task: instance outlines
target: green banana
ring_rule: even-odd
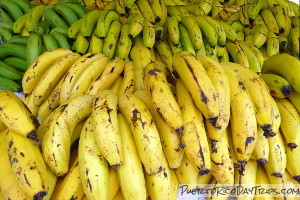
[[[196,18],[195,16],[196,21],[198,24],[204,37],[209,44],[209,45],[213,47],[217,45],[218,41],[218,38],[217,33],[211,24],[201,16],[197,16]]]
[[[163,37],[164,33],[164,27],[156,24],[153,25],[153,26],[155,30],[155,36],[156,38],[160,38],[161,39]]]
[[[33,32],[34,33],[42,35],[49,32],[50,28],[50,23],[47,21],[45,20],[40,22],[34,27]]]
[[[26,46],[29,38],[28,36],[16,36],[14,37],[13,37],[6,42],[8,43],[12,43],[20,45]]]
[[[24,72],[26,71],[28,67],[26,61],[27,60],[25,60],[17,57],[11,56],[6,58],[2,61],[9,65],[20,71]]]
[[[78,18],[76,14],[72,9],[65,5],[61,4],[57,4],[53,6],[52,9],[61,16],[62,16],[65,21],[66,21],[69,26],[70,26],[78,20]]]
[[[13,30],[13,27],[14,23],[13,22],[1,21],[0,19],[0,27],[2,27],[8,29],[12,34]]]
[[[278,5],[275,6],[271,9],[272,11],[278,26],[279,30],[279,34],[281,34],[285,32],[286,26],[286,21],[284,12],[282,7]]]
[[[250,35],[253,35],[253,39],[252,44],[258,48],[260,48],[267,40],[267,36],[269,31],[267,27],[266,27],[262,25],[258,24],[254,26],[251,30]]]
[[[142,32],[144,24],[145,18],[140,14],[135,13],[131,14],[128,18],[128,19],[126,23],[130,24],[129,25],[129,33],[130,31],[129,37],[133,39],[134,38],[140,33]]]
[[[98,10],[94,10],[89,12],[88,12],[83,19],[84,19],[83,22],[81,32],[82,35],[86,37],[87,36],[91,36],[98,19],[100,17],[101,13],[102,12]]]
[[[57,32],[62,34],[66,37],[68,38],[68,31],[69,29],[65,27],[56,27],[54,28],[49,32],[50,34],[54,32]]]
[[[229,62],[229,55],[227,50],[226,47],[216,46],[217,56],[219,62],[221,63],[225,62]]]
[[[226,39],[227,37],[230,41],[235,42],[237,39],[237,34],[235,30],[230,25],[225,22],[221,21],[218,21],[218,22],[222,27],[224,30],[226,34]]]
[[[3,27],[1,27],[0,30],[0,40],[3,42],[5,42],[13,37],[12,33],[7,29]]]
[[[273,97],[279,98],[283,98],[288,97],[291,93],[291,86],[287,80],[283,77],[275,74],[261,74],[261,77],[267,85],[269,89],[270,93]]]
[[[94,33],[91,38],[89,43],[90,43],[89,47],[88,52],[94,52],[101,53],[103,52],[103,48],[104,40],[100,38],[97,37],[95,33]]]
[[[24,29],[28,27],[25,26],[28,26],[29,15],[27,13],[23,15],[16,20],[13,25],[13,32],[16,33],[21,34]]]
[[[249,19],[253,21],[258,15],[261,10],[266,3],[266,0],[258,0],[254,7],[250,7],[252,8],[248,11],[249,17]]]
[[[57,43],[59,48],[62,48],[71,49],[70,45],[67,39],[62,33],[56,32],[52,32],[51,35],[53,35]]]
[[[47,51],[56,49],[58,48],[58,44],[57,44],[56,40],[53,35],[49,34],[43,34],[42,37],[43,43]]]
[[[279,49],[281,50],[285,50],[288,46],[288,38],[286,37],[281,36],[277,36],[279,43]]]
[[[276,34],[279,34],[279,28],[275,18],[272,12],[268,9],[263,9],[260,14],[264,21],[268,29]]]
[[[116,4],[116,8],[115,9],[120,16],[125,16],[126,12],[125,4],[124,0],[115,0]]]
[[[180,41],[182,45],[183,50],[186,51],[187,51],[193,54],[194,55],[196,54],[193,44],[188,31],[181,23],[179,26],[180,37]],[[203,46],[202,48],[204,48]]]
[[[51,8],[47,8],[44,12],[45,21],[46,20],[47,20],[53,28],[58,27],[69,27],[69,25]]]
[[[267,42],[266,40],[267,46],[267,53],[268,57],[272,57],[271,56],[276,54],[279,53],[280,48],[280,44],[277,36],[273,32],[269,31],[267,37]]]
[[[104,54],[111,59],[114,57],[116,50],[116,49],[118,42],[119,37],[121,30],[122,25],[117,21],[113,21],[109,29],[109,33],[105,39],[104,38],[103,53]]]
[[[39,5],[34,7],[28,12],[28,21],[27,30],[29,31],[33,31],[35,27],[42,19],[44,15],[47,8],[48,7],[43,5]]]
[[[13,20],[11,16],[7,13],[5,12],[7,11],[3,10],[0,6],[0,17],[2,20],[3,21],[9,22],[13,22],[16,20]]]
[[[0,76],[0,89],[3,90],[8,90],[14,92],[21,92],[22,90],[22,86],[18,83],[17,82],[7,78]]]
[[[202,32],[198,24],[197,20],[190,16],[185,16],[181,18],[181,23],[187,30],[189,34],[190,38],[192,42],[192,44],[195,50],[197,50],[204,47],[202,35]]]
[[[168,17],[166,24],[166,29],[168,33],[168,37],[170,41],[174,44],[179,44],[180,40],[179,24],[179,20],[174,16],[169,16],[171,17]]]
[[[22,79],[23,73],[19,72],[18,70],[2,61],[0,61],[0,76],[13,80],[20,80]]]
[[[127,59],[129,55],[132,45],[132,41],[130,37],[129,36],[129,24],[126,24],[122,25],[120,36],[117,48],[118,56],[119,57],[125,59]]]
[[[0,45],[0,58],[1,60],[7,57],[12,56],[18,57],[24,59],[25,61],[26,57],[26,47],[22,45],[18,44],[10,43],[7,42]],[[10,41],[12,39],[11,37]]]
[[[218,45],[223,46],[225,46],[226,42],[226,33],[224,29],[216,20],[211,17],[207,16],[202,16],[215,30],[217,34],[218,40]]]
[[[2,8],[8,13],[11,18],[15,21],[20,17],[24,14],[23,13],[21,9],[17,4],[12,1],[8,0],[2,0],[0,4],[1,8]]]
[[[18,5],[18,7],[23,11],[21,12],[25,13],[29,12],[32,7],[32,6],[28,1],[20,0],[9,0],[11,1]]]
[[[244,44],[246,43],[240,43],[238,40],[237,43],[238,44],[240,45],[242,49],[245,53],[246,54],[249,65],[249,68],[255,72],[256,73],[260,75],[261,73],[262,63],[260,62],[259,61],[256,55],[252,50],[252,49],[248,47],[248,46]]]
[[[155,30],[153,26],[150,21],[146,20],[145,19],[142,33],[143,37],[143,40],[144,46],[148,48],[149,49],[150,49],[154,46],[155,40]]]
[[[43,45],[42,41],[42,37],[39,35],[34,33],[30,35],[28,41],[26,48],[26,58],[27,66],[30,66],[33,61],[42,53],[42,47]]]
[[[96,35],[101,38],[104,39],[106,36],[108,32],[110,26],[113,21],[119,20],[119,17],[115,10],[106,10],[105,11],[101,11],[101,13],[97,21],[96,30]]]
[[[78,34],[79,35],[81,33],[81,29],[83,25],[84,18],[82,18],[80,19],[71,25],[68,29],[68,37],[71,38],[76,38]]]
[[[83,6],[73,3],[61,3],[61,4],[66,6],[73,10],[79,19],[83,18],[84,16],[87,12],[87,11]]]

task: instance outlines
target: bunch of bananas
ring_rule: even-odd
[[[165,65],[157,50],[152,51],[143,45],[134,45],[130,53],[131,60],[125,60],[119,57],[110,58],[103,53],[93,52],[81,55],[68,49],[61,48],[45,52],[33,61],[24,74],[22,81],[24,96],[21,100],[11,92],[5,90],[0,92],[0,138],[0,156],[8,162],[0,166],[10,180],[0,179],[0,191],[4,198],[17,199],[123,199],[177,199],[179,184],[190,184],[188,189],[195,189],[197,184],[219,184],[238,185],[271,184],[270,189],[298,188],[300,180],[299,162],[300,140],[300,60],[288,54],[276,54],[267,59],[262,66],[262,76],[237,63],[227,62],[220,63],[208,56],[200,55],[196,56],[188,51],[180,51],[171,56],[171,63]],[[289,90],[289,94],[282,89],[283,84]],[[17,172],[19,168],[23,169],[21,174]],[[27,170],[33,166],[35,171]],[[239,199],[246,198],[238,194]]]

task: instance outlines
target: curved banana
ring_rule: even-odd
[[[261,165],[257,165],[256,179],[256,183],[259,187],[263,187],[268,190],[272,189],[270,183],[268,176],[263,166]],[[254,200],[275,200],[275,197],[272,197],[268,194],[261,194],[260,197],[255,197]]]
[[[104,70],[97,76],[89,87],[86,92],[86,94],[92,95],[96,95],[99,91],[107,89],[112,85],[122,72],[124,68],[125,62],[124,60],[118,57],[115,57],[115,58],[109,61],[106,66]]]
[[[240,44],[236,42],[227,41],[226,44],[226,48],[228,52],[231,56],[233,58],[234,62],[239,64],[246,68],[249,68],[249,61],[247,56],[245,52],[242,48]]]
[[[162,159],[161,156],[163,152],[161,143],[160,142],[159,134],[155,125],[152,117],[150,112],[144,103],[137,97],[132,94],[120,94],[118,105],[121,112],[124,116],[129,125],[135,140],[140,158],[143,165],[145,167],[146,173],[150,174],[154,174],[160,171],[162,163]]]
[[[189,33],[189,32],[186,27],[180,24],[179,26],[180,38],[180,43],[178,45],[181,43],[182,49],[185,51],[192,53],[194,55],[196,54],[195,49],[193,45],[193,41],[192,41],[190,36]],[[201,48],[199,49],[203,49],[205,48]]]
[[[84,95],[71,99],[63,104],[56,108],[58,113],[49,124],[49,128],[45,131],[42,143],[42,150],[43,156],[47,165],[54,173],[57,176],[63,175],[67,173],[69,169],[68,167],[69,163],[71,139],[72,133],[78,122],[84,119],[91,114],[92,110],[92,103],[94,98],[89,95]]]
[[[279,28],[275,18],[271,10],[267,9],[263,9],[260,13],[260,14],[263,19],[263,20],[265,23],[269,31],[271,31],[276,34],[279,34]]]
[[[128,59],[131,50],[132,44],[132,40],[129,36],[130,31],[129,30],[129,24],[126,24],[122,25],[121,31],[116,52],[117,56],[124,59]]]
[[[233,27],[232,27],[228,24],[227,23],[222,21],[218,21],[218,22],[222,27],[224,30],[226,34],[226,38],[233,42],[235,42],[237,39],[237,34]]]
[[[61,18],[59,14],[54,11],[55,10],[51,8],[47,8],[46,10],[45,8],[44,14],[44,18],[49,22],[51,26],[55,28],[56,27],[64,27],[69,28],[69,26],[65,20],[62,17]]]
[[[3,9],[8,13],[12,20],[13,19],[15,21],[20,17],[23,15],[23,11],[22,10],[17,4],[12,1],[8,0],[2,0],[0,5],[2,9]]]
[[[270,93],[273,97],[279,98],[283,98],[288,97],[291,93],[292,88],[287,80],[281,76],[274,74],[262,74],[261,76],[264,81],[267,85],[269,89]]]
[[[268,32],[269,32],[267,27],[263,25],[259,24],[255,25],[252,29],[251,28],[250,35],[253,35],[252,44],[254,44],[255,47],[259,48],[264,45],[267,40]]]
[[[94,10],[85,14],[84,19],[82,23],[81,34],[86,37],[87,37],[91,36],[95,26],[96,26],[97,21],[101,14],[101,11],[99,10]]]
[[[72,9],[67,6],[63,4],[57,4],[53,6],[52,9],[61,16],[62,16],[65,21],[66,21],[69,26],[70,26],[74,23],[79,20],[79,19],[76,14]]]
[[[99,150],[95,136],[95,132],[92,121],[92,117],[89,117],[85,123],[82,129],[80,136],[78,150],[78,161],[80,177],[84,192],[86,196],[90,199],[94,200],[99,198],[108,199],[108,188],[109,184],[108,181],[109,177],[108,164],[106,160]]]
[[[136,3],[144,18],[149,21],[153,24],[155,23],[155,16],[153,12],[152,8],[148,0],[136,0]]]
[[[71,38],[75,38],[73,39],[77,38],[78,35],[81,34],[81,30],[83,25],[84,19],[85,18],[82,18],[72,24],[68,29],[68,37]]]
[[[297,166],[300,161],[299,158],[300,148],[291,149],[290,147],[286,145],[286,151],[287,163],[286,168],[289,173],[290,173],[294,180],[300,182],[300,171],[298,167]]]
[[[124,76],[123,81],[121,85],[117,94],[118,96],[124,93],[128,93],[131,94],[133,93],[135,89],[134,82],[134,62],[132,61],[126,61],[124,67]]]
[[[199,19],[191,17],[192,16],[185,16],[181,18],[181,23],[187,30],[191,39],[194,49],[197,50],[204,47],[202,36],[203,33],[204,35],[204,31],[201,29],[201,25],[199,28],[199,23],[204,23],[202,22],[203,21],[199,22]],[[212,40],[209,41],[213,43],[216,42],[218,41],[216,40],[210,39]],[[210,34],[209,38],[213,37]],[[210,30],[212,30],[211,28]],[[205,36],[207,36],[206,34]],[[216,39],[215,37],[214,39]]]
[[[155,36],[155,31],[154,26],[149,22],[151,21],[145,20],[144,23],[143,32],[142,30],[143,40],[144,46],[150,49],[154,46],[155,40],[156,39]]]
[[[279,53],[280,49],[280,45],[278,37],[273,33],[274,32],[269,31],[267,37],[267,42],[266,40],[267,46],[267,51],[268,57],[272,57],[271,56]]]
[[[257,134],[257,141],[254,149],[251,156],[251,159],[255,160],[257,163],[263,165],[268,162],[269,152],[269,144],[268,139],[264,134],[264,132],[262,128],[260,127],[258,127]]]
[[[53,35],[49,34],[43,34],[42,36],[43,44],[45,47],[47,51],[56,49],[58,48],[58,44],[57,44],[56,40]]]
[[[139,157],[138,151],[131,131],[129,125],[122,114],[118,113],[117,117],[120,130],[120,134],[122,143],[122,150],[124,157],[124,161],[122,165],[117,168],[117,171],[121,189],[125,199],[129,199],[136,200],[146,199],[146,184],[143,170],[141,161]]]
[[[154,46],[160,56],[161,59],[163,63],[167,66],[168,70],[172,73],[174,71],[172,63],[172,52],[168,44],[168,42],[163,39],[161,39],[156,41]]]
[[[224,29],[214,18],[207,16],[202,16],[210,25],[211,26],[213,27],[217,35],[217,39],[218,41],[217,40],[218,45],[223,46],[221,47],[225,46],[226,42],[226,33]]]
[[[288,97],[291,102],[292,102],[296,109],[297,109],[298,113],[300,113],[300,94],[298,93],[294,90],[292,90],[290,95]]]
[[[202,114],[198,109],[194,103],[192,97],[189,92],[187,88],[181,80],[176,81],[176,95],[179,106],[180,106],[182,115],[184,128],[182,134],[182,141],[184,146],[184,150],[187,157],[198,169],[200,175],[208,174],[211,170],[210,155],[209,147],[207,138],[203,119]]]
[[[42,54],[42,45],[43,47],[42,41],[42,37],[39,35],[34,33],[30,35],[28,41],[26,48],[26,61],[28,66],[29,66],[35,61],[38,56]]]
[[[142,14],[134,13],[132,14],[128,17],[128,18],[126,22],[127,23],[129,24],[129,33],[130,31],[129,37],[133,39],[134,38],[140,34],[138,33],[141,33],[143,29],[145,19]]]
[[[117,21],[113,21],[110,26],[108,32],[110,33],[106,36],[108,37],[105,37],[103,47],[103,54],[104,54],[111,59],[115,56],[117,46],[119,38],[121,32],[122,24]]]
[[[103,39],[107,36],[109,28],[112,22],[118,20],[119,18],[119,17],[115,10],[104,10],[106,11],[101,11],[101,13],[97,21],[96,30],[96,32],[95,32],[97,36]]]
[[[219,115],[219,106],[216,99],[216,92],[214,87],[212,83],[200,61],[199,61],[190,53],[182,51],[175,54],[173,58],[173,66],[175,70],[185,85],[191,93],[192,97],[194,100],[197,107],[198,107],[205,117],[214,128],[216,126],[216,122]]]

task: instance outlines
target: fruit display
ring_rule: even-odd
[[[134,199],[175,200],[180,195],[180,185],[187,185],[187,190],[196,191],[204,185],[212,189],[221,185],[251,187],[259,185],[269,190],[300,190],[300,88],[299,33],[300,5],[284,0],[225,1],[217,0],[120,0],[113,1],[93,0],[1,0],[0,5],[0,176],[0,199],[49,200],[79,199],[100,200]],[[241,193],[233,195],[238,199],[300,199],[299,195],[285,193],[281,196],[262,196],[258,194]],[[209,195],[208,199],[228,199],[231,193],[220,196]]]

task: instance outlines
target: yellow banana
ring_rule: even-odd
[[[256,144],[251,156],[251,159],[255,160],[258,164],[262,164],[262,165],[268,162],[269,152],[269,144],[268,139],[265,135],[264,137],[264,132],[261,127],[258,127],[257,134],[257,139]]]
[[[257,165],[256,180],[256,182],[257,186],[258,186],[267,190],[268,190],[272,189],[266,172],[263,166],[261,165]],[[274,200],[276,199],[269,194],[257,194],[259,195],[255,195],[254,200]]]
[[[297,110],[299,114],[300,112],[300,94],[295,91],[296,90],[291,90],[291,93],[288,97],[289,99],[295,107]]]
[[[116,195],[118,192],[120,188],[120,184],[117,172],[115,168],[111,167],[109,167],[109,184],[108,199],[111,200],[112,200],[115,195],[116,197]]]
[[[124,75],[123,82],[122,82],[118,92],[117,94],[118,96],[122,94],[123,93],[127,93],[131,94],[133,93],[135,89],[134,80],[134,62],[132,61],[127,61],[126,63],[125,61],[124,71]]]

